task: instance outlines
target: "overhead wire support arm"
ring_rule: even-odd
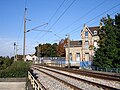
[[[43,24],[31,29],[29,30],[34,30],[42,26],[47,25],[48,25],[48,23],[44,23],[46,24]]]
[[[61,39],[63,38],[61,37],[56,34],[53,35],[57,36],[60,40]]]
[[[51,32],[53,31],[45,30],[41,30],[37,29],[33,31],[42,31],[47,32]],[[28,30],[25,32],[29,32],[33,30]]]
[[[47,23],[40,25],[34,28],[28,30],[25,32],[29,32],[33,30],[36,31],[46,31],[44,30],[40,30],[36,29],[42,26],[47,25],[48,25],[48,23]],[[49,30],[48,32],[50,32]]]

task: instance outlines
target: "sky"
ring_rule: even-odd
[[[14,41],[17,45],[17,53],[19,54],[23,54],[23,46],[24,18],[24,14],[25,8],[27,8],[26,21],[26,30],[31,30],[30,32],[26,32],[26,54],[34,54],[35,52],[35,47],[39,44],[49,43],[53,44],[54,43],[58,43],[62,38],[66,38],[66,35],[69,34],[71,40],[81,40],[81,31],[85,23],[88,27],[97,26],[98,26],[101,18],[106,17],[108,13],[112,18],[118,13],[120,13],[120,0],[0,0],[0,56],[10,56],[10,57],[14,55]],[[36,29],[32,30],[30,29],[32,29],[40,25],[44,25]],[[48,23],[48,26],[43,24]],[[49,31],[51,32],[46,32]]]

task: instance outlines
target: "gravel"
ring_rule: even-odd
[[[34,73],[37,73],[38,77],[38,79],[42,85],[46,87],[47,90],[71,90],[71,88],[67,86],[53,78],[39,71],[35,70],[34,69]]]
[[[82,75],[72,73],[64,71],[54,69],[46,67],[40,66],[40,67],[52,70],[63,73],[69,75],[79,78],[83,79],[97,83],[105,85],[119,89],[120,89],[120,82],[116,81],[113,81],[101,79],[90,77]]]
[[[67,82],[75,86],[81,88],[79,89],[88,90],[102,90],[104,89],[94,86],[90,85],[90,84],[82,82],[76,79],[71,78],[60,74],[56,73],[43,69],[38,68],[40,69],[40,70],[52,75],[57,77],[58,78]],[[57,89],[57,90],[61,90],[63,89]],[[52,89],[52,90],[56,90],[56,89]],[[53,86],[55,86],[54,83]],[[66,90],[64,88],[63,90]],[[49,82],[49,79],[48,80]],[[52,80],[52,82],[53,82],[53,81]],[[46,86],[46,85],[45,84],[45,86]],[[70,90],[70,89],[69,88],[69,90]]]

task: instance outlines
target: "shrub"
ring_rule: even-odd
[[[0,71],[0,78],[9,78],[13,77],[17,78],[20,77],[18,78],[23,77],[27,77],[27,73],[29,69],[30,63],[22,61],[18,61],[16,62],[15,62],[9,67],[5,69]]]
[[[0,70],[7,69],[5,68],[9,67],[13,62],[14,61],[6,57],[0,57]]]

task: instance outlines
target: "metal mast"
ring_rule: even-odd
[[[25,8],[24,17],[24,36],[23,49],[23,60],[26,61],[25,59],[25,55],[26,43],[26,20],[27,8]]]

